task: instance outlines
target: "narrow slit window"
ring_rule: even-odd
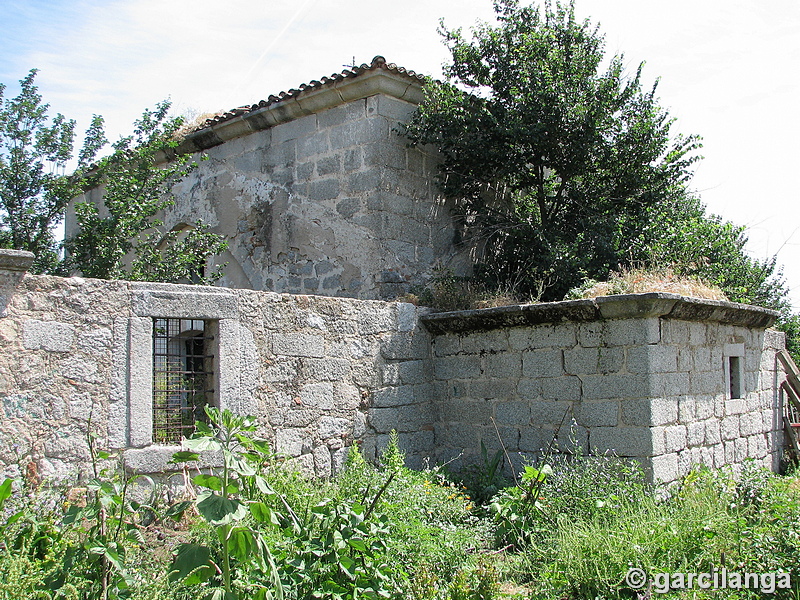
[[[729,392],[729,397],[732,399],[739,399],[743,397],[742,376],[742,365],[741,363],[742,357],[738,356],[728,356]]]
[[[153,328],[153,443],[176,443],[195,432],[195,421],[204,421],[206,417],[204,407],[212,403],[214,372],[213,338],[209,321],[197,319],[155,318]]]

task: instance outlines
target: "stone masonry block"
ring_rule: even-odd
[[[522,358],[518,352],[504,352],[495,354],[488,354],[484,356],[484,364],[483,371],[492,377],[497,378],[518,379],[522,371]]]
[[[579,402],[574,405],[575,418],[579,424],[587,428],[598,427],[613,427],[618,425],[619,421],[619,403],[616,401],[586,401]]]
[[[581,346],[569,349],[563,351],[564,367],[566,373],[574,375],[591,374],[597,373],[600,349],[596,347],[585,348]]]
[[[481,424],[488,424],[493,415],[493,407],[494,401],[481,399],[477,400],[468,400],[457,398],[439,403],[440,420],[468,423]]]
[[[70,324],[53,321],[43,321],[31,319],[24,322],[23,329],[23,345],[25,349],[32,350],[37,350],[39,349],[56,352],[69,352],[72,348],[75,337],[75,327]]]
[[[763,424],[760,413],[747,413],[740,416],[740,436],[750,436],[763,433]]]
[[[537,424],[547,424],[556,426],[563,422],[563,428],[568,423],[573,413],[573,403],[569,401],[560,401],[541,400],[530,402],[532,423]]]
[[[721,424],[721,434],[723,440],[732,440],[738,438],[740,434],[740,420],[738,416],[727,416],[722,419]]]
[[[308,189],[308,196],[310,200],[320,202],[333,199],[338,197],[340,192],[339,181],[333,178],[328,178],[310,182]]]
[[[695,446],[699,446],[703,444],[705,440],[705,423],[701,422],[692,422],[687,425],[687,437],[686,444],[691,447]]]
[[[540,350],[523,351],[522,356],[522,375],[535,378],[554,377],[561,377],[564,373],[562,351],[558,349],[542,349]]]
[[[511,349],[518,350],[545,348],[570,348],[576,345],[578,324],[559,324],[557,325],[540,325],[522,328],[514,328],[509,331],[509,344]]]
[[[631,373],[673,373],[677,371],[677,348],[673,346],[651,345],[628,347],[627,354],[627,370]]]
[[[377,112],[378,114],[399,122],[406,122],[417,108],[414,104],[398,99],[381,94],[377,96]]]
[[[656,344],[661,341],[660,334],[660,320],[657,318],[647,318],[643,319],[623,319],[606,321],[603,336],[603,341],[606,345],[613,346],[630,346],[648,344]]]
[[[342,418],[324,416],[319,419],[316,430],[322,440],[326,440],[333,437],[337,437],[341,438],[351,432],[352,426],[350,420]]]
[[[286,141],[308,136],[313,134],[317,128],[317,119],[316,115],[309,115],[276,126],[271,129],[272,139],[272,144],[277,145]]]
[[[570,376],[564,376],[562,377],[542,378],[540,382],[541,386],[541,395],[544,400],[564,400],[573,401],[581,398],[581,381],[578,377]]]
[[[645,457],[651,455],[652,445],[650,427],[596,427],[589,430],[589,439],[590,449],[601,452],[612,451],[621,456],[630,457]]]
[[[667,483],[677,480],[680,476],[680,472],[678,462],[678,456],[675,452],[652,457],[651,461],[652,469],[652,477],[653,481]]]
[[[607,375],[588,375],[581,378],[583,382],[583,398],[588,399],[621,398],[646,398],[651,396],[650,383],[648,377],[640,374],[611,374]]]
[[[340,381],[349,378],[351,369],[350,361],[346,359],[334,358],[317,359],[313,358],[304,358],[301,362],[302,367],[301,371],[302,377],[310,381]]]
[[[376,391],[373,396],[373,406],[378,407],[394,407],[404,405],[415,404],[414,387],[409,385],[382,388]]]
[[[461,352],[469,354],[481,354],[488,353],[503,352],[509,349],[508,334],[504,329],[494,330],[495,331],[474,333],[464,336],[461,342]]]
[[[507,401],[505,402],[498,402],[494,405],[495,417],[498,423],[505,424],[511,424],[519,426],[528,426],[531,421],[531,406],[529,402],[523,401]]]
[[[665,428],[664,432],[665,438],[665,448],[667,452],[676,452],[684,449],[687,445],[687,430],[685,425],[673,425]]]
[[[476,399],[492,399],[505,400],[516,396],[516,385],[513,380],[499,379],[484,379],[480,380],[470,380],[467,387],[467,394],[469,398]]]
[[[326,410],[333,409],[335,405],[334,392],[333,384],[328,382],[310,383],[301,387],[300,392],[300,401],[305,407],[316,408]]]
[[[290,456],[298,456],[311,450],[311,439],[308,430],[304,429],[279,429],[276,433],[276,452]]]
[[[452,379],[467,379],[481,376],[481,358],[478,356],[462,356],[458,355],[439,358],[433,360],[435,377],[439,379],[447,380]]]
[[[434,337],[434,348],[436,356],[445,356],[457,354],[461,351],[461,337],[454,334],[447,334]]]
[[[274,354],[280,355],[321,358],[325,355],[324,348],[324,338],[319,335],[296,333],[287,333],[283,334],[274,334],[272,341],[272,347]]]
[[[400,382],[404,384],[420,384],[430,381],[432,375],[430,365],[428,361],[416,360],[406,361],[397,364]]]
[[[702,372],[694,371],[689,374],[689,393],[694,396],[698,395],[713,394],[722,394],[725,390],[725,386],[721,368],[719,371],[712,371]]]
[[[399,331],[404,332],[410,332],[416,328],[418,320],[418,311],[416,306],[410,303],[404,302],[396,302],[397,314],[397,326]]]
[[[394,334],[381,342],[381,353],[384,358],[391,360],[426,359],[429,357],[430,349],[430,337],[423,332],[417,330],[407,333],[402,332]]]
[[[523,452],[544,452],[548,447],[554,435],[554,431],[550,428],[532,427],[520,428],[519,450]]]

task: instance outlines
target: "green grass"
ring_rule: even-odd
[[[401,450],[393,443],[378,466],[368,465],[354,449],[342,474],[328,481],[311,480],[287,469],[274,457],[262,472],[274,492],[259,499],[285,517],[288,505],[304,524],[301,532],[282,522],[275,525],[248,520],[246,525],[260,529],[278,563],[284,582],[301,580],[285,565],[303,559],[302,576],[308,590],[322,588],[313,575],[347,582],[336,563],[324,562],[348,552],[334,551],[338,539],[354,539],[357,548],[363,545],[347,523],[366,511],[372,547],[368,560],[381,567],[383,596],[416,600],[561,600],[638,598],[623,579],[631,566],[642,568],[649,573],[706,572],[712,569],[756,573],[790,570],[794,588],[764,595],[756,590],[721,591],[675,590],[652,598],[768,598],[800,600],[800,479],[777,476],[749,465],[737,479],[728,471],[696,470],[670,489],[647,484],[637,466],[608,456],[552,460],[544,481],[532,487],[531,480],[503,489],[479,506],[464,486],[439,469],[415,471],[404,468]],[[97,598],[98,588],[84,565],[70,564],[68,557],[92,523],[64,524],[61,502],[37,502],[37,496],[18,489],[6,502],[0,517],[0,599]],[[196,516],[187,513],[178,523],[165,516],[166,505],[156,505],[157,519],[140,524],[141,539],[126,538],[125,566],[130,584],[109,597],[155,600],[202,599],[210,587],[168,582],[172,551],[185,541],[218,548],[217,532]],[[309,590],[299,595],[287,586],[286,599],[311,597]],[[331,592],[320,598],[351,597]],[[249,576],[234,565],[237,578]]]

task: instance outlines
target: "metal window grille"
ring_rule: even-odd
[[[153,324],[153,439],[155,443],[173,443],[191,435],[194,431],[195,421],[205,421],[204,407],[211,403],[213,391],[213,355],[211,351],[214,337],[210,334],[210,322],[197,319],[155,318]]]

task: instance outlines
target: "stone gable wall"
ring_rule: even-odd
[[[412,148],[398,132],[417,106],[410,102],[381,93],[312,113],[301,114],[288,121],[234,138],[207,149],[193,172],[173,188],[174,204],[161,216],[166,230],[179,229],[201,220],[226,238],[230,248],[215,262],[226,265],[220,285],[224,287],[371,299],[392,299],[407,292],[410,286],[427,283],[436,267],[447,266],[460,273],[468,272],[470,262],[454,243],[454,227],[449,205],[438,196],[435,185],[436,157],[430,149]],[[67,236],[75,231],[75,218],[71,209],[67,215]],[[101,202],[97,189],[80,198]]]

